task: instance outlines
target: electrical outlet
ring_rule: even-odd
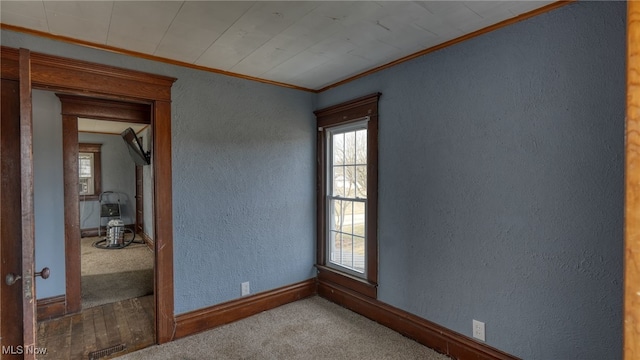
[[[241,285],[241,295],[244,296],[249,295],[250,293],[250,283],[248,282],[243,282]]]
[[[486,323],[475,320],[472,321],[473,331],[473,337],[479,340],[484,341],[485,341],[485,324]]]

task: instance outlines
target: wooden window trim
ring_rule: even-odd
[[[378,101],[381,93],[375,93],[350,101],[319,110],[315,112],[318,127],[317,140],[317,252],[316,266],[319,280],[338,284],[371,298],[377,298],[378,268],[377,216],[378,160]],[[326,191],[327,187],[326,152],[326,133],[323,129],[329,127],[355,122],[369,116],[367,139],[368,150],[367,171],[367,209],[366,270],[364,278],[360,278],[347,274],[326,266],[327,262],[326,243]]]
[[[94,174],[94,195],[80,195],[79,198],[80,201],[95,201],[99,200],[99,197],[102,190],[101,187],[101,144],[87,143],[78,143],[78,153],[94,153],[94,162],[93,166]]]

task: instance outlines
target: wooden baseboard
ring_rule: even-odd
[[[339,285],[325,281],[318,280],[318,295],[360,314],[445,355],[461,360],[471,359],[476,360],[487,360],[491,359],[508,360],[518,360],[518,358],[434,323],[422,318],[374,299],[364,296]]]
[[[210,307],[197,310],[175,316],[176,326],[174,340],[242,319],[273,308],[308,297],[315,295],[317,287],[317,280],[314,278],[304,281],[276,289],[248,296]]]
[[[139,233],[141,234],[136,234],[139,235],[143,239],[148,248],[152,251],[154,251],[154,241],[145,233]]]
[[[65,315],[66,311],[66,297],[63,293],[63,295],[40,299],[37,300],[37,320],[39,321],[46,320]]]
[[[96,228],[89,228],[81,229],[81,236],[82,238],[87,237],[94,237],[98,236],[98,227],[94,227]],[[102,226],[99,234],[106,237],[106,226]],[[135,231],[135,224],[129,224],[125,225],[125,227],[133,231]]]

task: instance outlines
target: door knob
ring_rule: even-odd
[[[9,286],[13,285],[17,280],[21,279],[21,277],[22,276],[11,273],[8,273],[5,278],[5,283]]]
[[[13,273],[8,273],[5,278],[5,283],[9,286],[13,285],[17,280],[21,279],[21,275],[17,275]],[[35,275],[36,277],[39,276],[45,279],[49,278],[50,274],[50,270],[48,267],[44,267],[40,272],[36,272]]]
[[[50,274],[50,270],[48,267],[44,267],[40,272],[36,272],[35,274],[36,278],[37,276],[41,276],[43,280],[49,278]]]

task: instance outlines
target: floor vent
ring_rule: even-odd
[[[110,355],[124,350],[126,345],[122,344],[118,345],[112,346],[107,348],[95,351],[90,352],[88,355],[88,360],[96,360]]]

